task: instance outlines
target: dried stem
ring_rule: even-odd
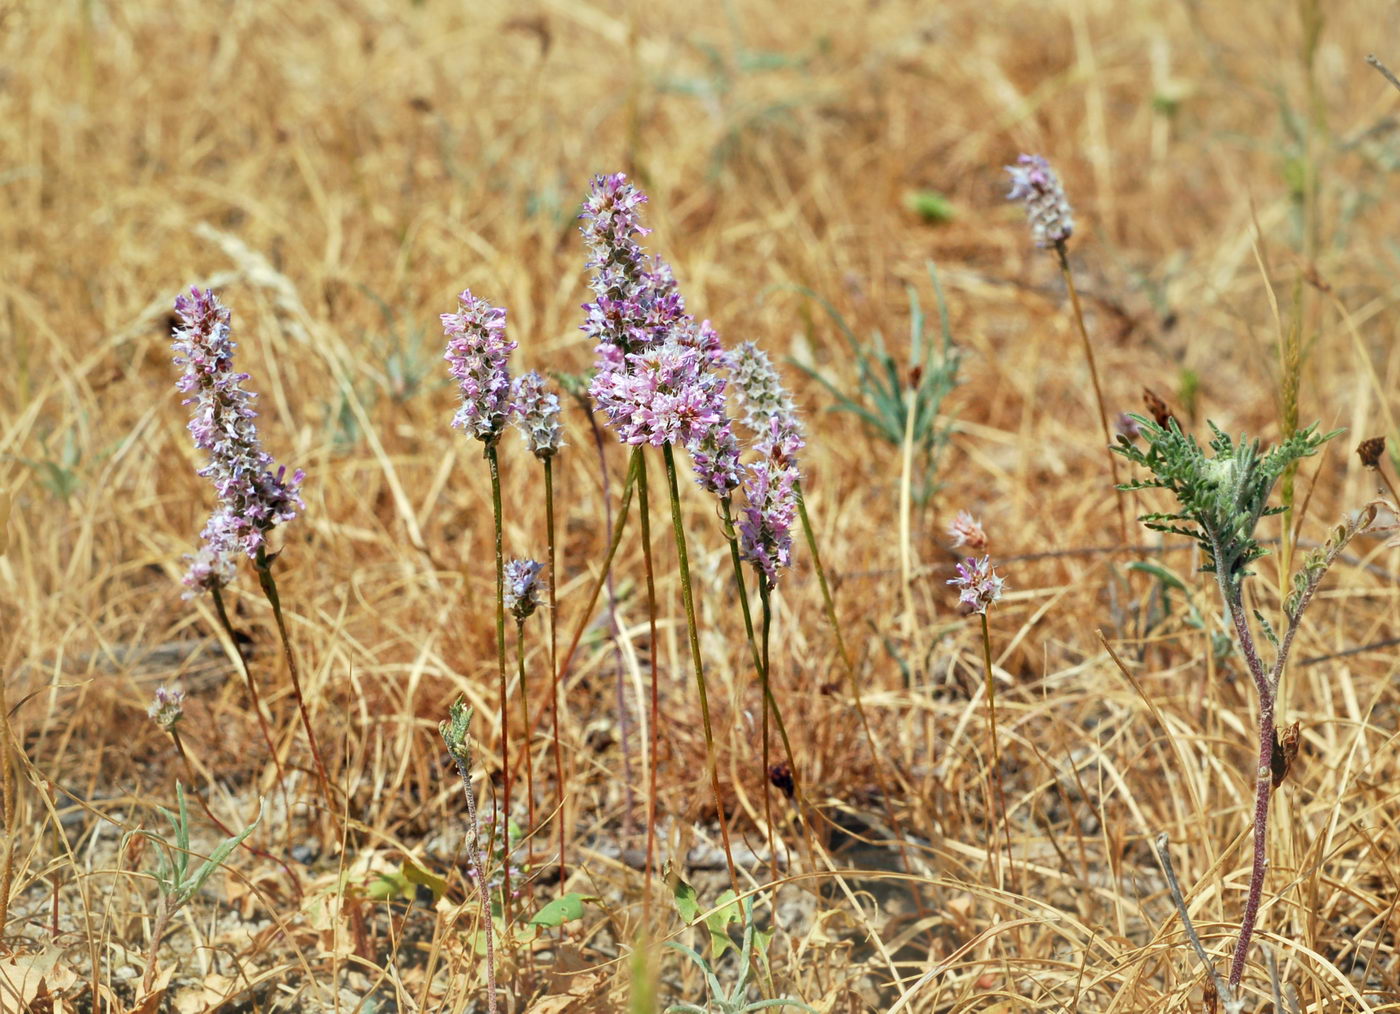
[[[1081,337],[1095,395],[1106,453],[1109,457],[1112,477],[1115,490],[1120,483],[1116,456],[1111,449],[1113,442],[1093,349],[1084,320],[1080,301],[1069,263],[1065,243],[1061,239],[1055,245],[1058,262],[1070,299],[1074,319]],[[1122,496],[1115,492],[1114,499],[1119,524],[1121,545],[1127,546],[1128,542],[1128,529]]]
[[[1233,998],[1233,991],[1220,977],[1211,958],[1203,947],[1189,914],[1183,894],[1168,851],[1169,837],[1164,831],[1158,835],[1155,841],[1155,849],[1166,876],[1173,901],[1182,920],[1186,934],[1200,962],[1211,979],[1218,995],[1225,1004],[1227,1013],[1241,1009]]]
[[[524,653],[525,649],[524,635],[525,625],[524,619],[517,619],[516,629],[517,635],[517,665],[523,723],[522,738],[527,787],[527,819],[529,831],[527,835],[527,866],[533,865],[533,843],[536,824],[533,779],[533,765],[531,751],[531,727]]]

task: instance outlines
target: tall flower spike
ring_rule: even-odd
[[[543,379],[538,372],[532,371],[517,378],[513,384],[511,410],[515,422],[528,448],[537,458],[544,459],[551,457],[563,446],[560,418],[560,403],[557,395],[546,390]]]
[[[504,309],[494,307],[465,290],[459,296],[458,312],[440,315],[448,341],[444,357],[453,378],[458,381],[462,403],[452,421],[452,426],[462,428],[489,447],[497,442],[509,416],[512,386],[507,364],[510,353],[517,345],[505,339],[506,313]]]
[[[741,479],[738,444],[726,415],[724,370],[730,364],[718,336],[707,322],[697,324],[687,312],[670,267],[660,257],[649,257],[634,237],[646,235],[636,210],[647,199],[621,173],[594,178],[581,215],[594,301],[585,304],[586,318],[582,330],[597,341],[597,368],[589,391],[623,442],[633,445],[682,445],[689,451],[699,485],[720,496],[735,490]]]
[[[506,563],[504,570],[504,606],[521,622],[533,613],[540,604],[542,595],[546,589],[545,582],[538,576],[544,565],[537,561],[526,559],[513,559]]]
[[[999,600],[1004,590],[1004,580],[996,575],[988,557],[983,557],[980,561],[970,557],[956,566],[958,576],[946,582],[959,588],[961,603],[969,607],[971,611],[985,614],[990,605]]]
[[[1059,179],[1045,158],[1039,155],[1021,154],[1016,166],[1007,166],[1006,171],[1012,176],[1012,188],[1007,196],[1009,200],[1020,200],[1025,205],[1033,239],[1037,247],[1046,248],[1058,245],[1069,239],[1074,229],[1073,213]]]
[[[210,462],[197,473],[213,480],[219,504],[202,531],[203,549],[195,558],[184,582],[193,592],[229,582],[233,573],[231,557],[238,550],[253,558],[264,544],[266,533],[279,524],[292,520],[303,507],[299,489],[305,475],[298,468],[288,480],[284,466],[272,473],[273,458],[261,448],[251,404],[256,395],[241,388],[248,375],[234,371],[233,360],[236,344],[231,338],[230,311],[220,303],[212,291],[193,288],[174,301],[179,323],[171,335],[175,364],[183,369],[176,388],[190,396],[183,403],[194,406],[188,427],[197,447],[206,452]]]

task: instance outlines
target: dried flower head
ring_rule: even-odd
[[[1012,188],[1008,194],[1008,199],[1022,201],[1025,205],[1033,239],[1037,247],[1046,248],[1064,243],[1072,235],[1074,226],[1072,211],[1059,180],[1045,158],[1039,155],[1021,154],[1016,165],[1005,167],[1012,178]]]
[[[968,558],[956,566],[958,576],[946,582],[959,588],[960,602],[975,612],[985,614],[989,606],[998,601],[1004,590],[1004,580],[996,575],[988,557],[983,557],[980,561],[974,558]]]
[[[946,530],[952,541],[952,548],[961,548],[966,547],[974,551],[980,551],[986,548],[988,541],[987,536],[980,520],[965,510],[960,510]]]
[[[1356,447],[1356,452],[1363,466],[1369,469],[1378,469],[1380,465],[1380,460],[1385,448],[1385,436],[1378,436],[1365,439]]]
[[[521,623],[539,607],[545,584],[539,576],[543,566],[540,562],[527,559],[512,559],[504,565],[504,605]]]
[[[546,389],[544,381],[538,372],[532,371],[515,379],[512,391],[511,413],[526,445],[533,454],[541,460],[552,457],[563,445],[560,421],[560,403],[557,395]]]
[[[1170,423],[1175,420],[1175,416],[1162,398],[1150,389],[1143,387],[1143,402],[1148,414],[1158,426],[1164,429],[1170,429]],[[1178,430],[1180,425],[1178,421]]]
[[[164,732],[172,732],[183,716],[183,704],[186,692],[177,683],[168,687],[162,685],[156,689],[153,703],[148,709],[148,714]]]
[[[292,520],[303,506],[299,491],[305,474],[297,469],[288,481],[284,466],[272,473],[273,458],[262,450],[251,404],[256,395],[241,388],[248,374],[235,372],[233,361],[236,344],[231,338],[230,311],[220,304],[212,291],[192,288],[189,294],[179,296],[174,303],[178,322],[171,338],[175,364],[183,369],[176,388],[190,396],[183,403],[194,406],[188,427],[198,448],[206,452],[210,462],[197,473],[213,480],[219,504],[202,531],[204,548],[194,561],[185,583],[192,589],[208,587],[211,580],[232,579],[232,567],[227,558],[238,550],[254,558],[273,526]]]
[[[458,312],[441,315],[444,332],[448,339],[444,359],[448,362],[451,375],[459,384],[462,403],[452,421],[452,426],[465,429],[489,448],[497,442],[508,418],[510,409],[511,381],[507,366],[509,354],[517,345],[505,339],[506,313],[504,309],[494,307],[465,290],[459,296]]]

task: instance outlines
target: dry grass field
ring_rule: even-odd
[[[1400,66],[1400,11],[1385,3],[1052,2],[499,0],[8,0],[0,8],[0,499],[9,515],[0,579],[4,791],[0,1011],[485,1012],[522,1012],[737,1010],[766,999],[823,1012],[1215,1011],[1153,844],[1165,832],[1192,921],[1221,974],[1229,967],[1250,882],[1259,700],[1201,550],[1133,519],[1175,507],[1161,490],[1116,493],[1086,354],[1054,251],[1035,249],[1003,167],[1040,152],[1058,169],[1078,222],[1067,248],[1110,422],[1154,391],[1202,441],[1209,423],[1275,444],[1297,424],[1346,429],[1274,490],[1246,606],[1281,630],[1287,572],[1386,482],[1353,452],[1364,437],[1400,438],[1400,94],[1365,58]],[[647,193],[645,246],[670,261],[690,313],[770,354],[803,413],[803,487],[850,662],[843,661],[805,540],[772,597],[770,681],[791,741],[796,794],[763,767],[763,701],[715,500],[682,475],[680,493],[714,746],[706,746],[660,452],[648,454],[653,617],[636,498],[606,583],[601,577],[630,459],[599,412],[564,394],[564,447],[553,463],[557,605],[524,628],[530,730],[509,690],[513,818],[527,831],[488,926],[470,864],[467,800],[438,728],[459,695],[474,707],[470,780],[485,817],[503,791],[491,481],[480,444],[449,424],[458,403],[439,321],[464,287],[507,311],[513,370],[579,377],[594,368],[579,210],[594,176],[618,171]],[[1276,704],[1280,728],[1299,722],[1299,756],[1272,798],[1262,902],[1240,994],[1244,1011],[1400,1011],[1400,560],[1381,538],[1360,537],[1335,562],[1300,628]],[[321,791],[270,605],[248,560],[225,592],[232,640],[208,594],[184,599],[181,578],[214,502],[171,360],[172,303],[195,285],[227,304],[263,443],[279,463],[305,470],[304,511],[269,534],[293,658],[330,785]],[[839,400],[876,412],[856,349],[888,351],[899,398],[911,402],[911,318],[921,311],[928,372],[943,362],[937,274],[960,381],[922,424],[948,439],[928,462],[912,436],[890,439]],[[505,553],[544,558],[542,469],[512,430],[499,441]],[[258,825],[169,920],[157,874],[179,781],[188,798],[191,868],[260,815]],[[949,524],[960,509],[982,519],[1006,594],[980,619],[959,609]],[[146,715],[158,686],[187,692],[177,740]],[[554,764],[550,631],[560,660],[579,633],[558,693],[562,785]],[[261,731],[237,651],[259,690],[277,762]],[[746,910],[730,897],[721,812]],[[997,726],[991,731],[983,652],[990,651]],[[516,674],[516,624],[506,617],[507,672]]]

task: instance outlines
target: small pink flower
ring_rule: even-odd
[[[959,588],[961,603],[967,606],[974,612],[985,614],[989,606],[999,600],[1004,590],[1004,580],[996,575],[988,557],[983,557],[980,561],[971,557],[956,566],[958,577],[946,582]]]
[[[980,551],[986,548],[988,539],[980,520],[965,510],[960,510],[953,521],[946,530],[952,541],[952,549],[966,547],[974,551]]]

